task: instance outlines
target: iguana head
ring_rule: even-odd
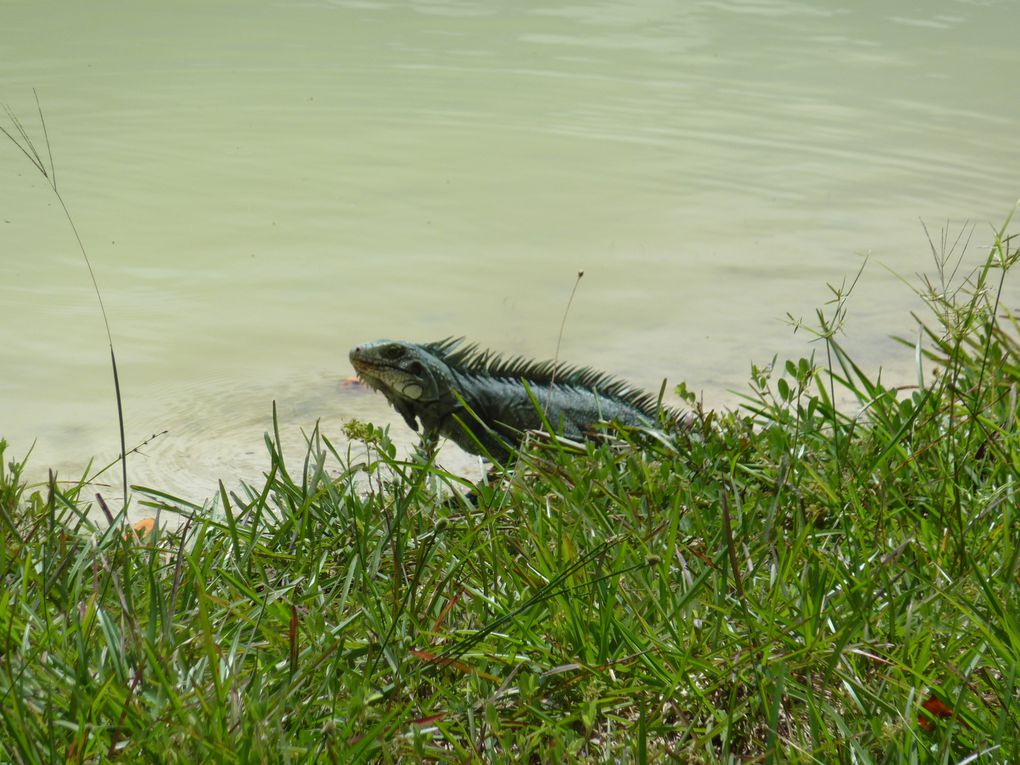
[[[450,392],[449,374],[446,364],[422,347],[412,343],[382,339],[354,347],[349,354],[350,361],[361,379],[369,386],[383,393],[412,429],[418,430],[416,417],[421,415],[423,409],[435,404]]]

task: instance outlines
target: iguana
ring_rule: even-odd
[[[422,429],[426,441],[432,443],[440,436],[448,437],[466,451],[505,460],[527,431],[544,429],[539,409],[557,433],[571,439],[589,438],[599,432],[595,423],[611,420],[627,426],[655,427],[660,417],[656,398],[602,372],[546,361],[536,362],[517,357],[507,358],[474,345],[463,345],[463,338],[449,338],[441,341],[422,344],[382,339],[352,348],[349,357],[358,375],[369,386],[382,392],[412,430]]]

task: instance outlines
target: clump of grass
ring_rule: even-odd
[[[0,743],[6,760],[92,762],[140,757],[163,761],[349,761],[1020,762],[1017,660],[1020,653],[1017,388],[1020,378],[1016,319],[999,306],[997,286],[1017,257],[1003,234],[964,291],[936,296],[936,322],[922,324],[917,387],[895,388],[865,374],[838,342],[845,290],[818,323],[825,364],[807,358],[755,372],[750,394],[736,412],[704,411],[694,402],[692,427],[663,439],[571,449],[552,441],[525,449],[512,476],[473,487],[427,458],[401,460],[383,429],[352,422],[345,432],[362,447],[341,450],[316,430],[300,463],[287,461],[275,434],[265,439],[270,460],[264,481],[200,505],[139,487],[157,518],[174,512],[183,523],[136,533],[120,515],[96,523],[80,487],[25,494],[17,462],[0,475],[2,505]]]

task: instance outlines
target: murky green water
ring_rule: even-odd
[[[783,318],[810,314],[830,296],[825,285],[855,274],[865,253],[872,258],[850,306],[849,335],[864,362],[904,371],[911,361],[885,337],[910,330],[911,294],[884,266],[908,276],[931,265],[920,220],[936,231],[973,221],[972,262],[1020,195],[1019,4],[1009,0],[900,2],[544,2],[66,3],[9,1],[0,6],[0,96],[39,138],[32,87],[43,102],[60,187],[92,257],[107,305],[119,359],[130,443],[169,429],[131,462],[131,479],[205,497],[218,477],[256,476],[266,463],[261,442],[274,399],[290,441],[320,418],[331,436],[352,415],[400,425],[381,397],[342,388],[350,345],[382,336],[425,340],[460,334],[509,352],[549,358],[577,272],[585,271],[567,320],[560,357],[612,370],[650,388],[685,379],[715,404],[734,400],[752,361],[811,352],[803,333],[794,336]],[[116,453],[116,420],[105,332],[84,264],[55,197],[15,146],[0,143],[0,431],[21,454],[37,439],[33,465],[74,471],[92,454],[111,460]]]

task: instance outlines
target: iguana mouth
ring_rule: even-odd
[[[358,375],[368,386],[379,391],[397,393],[404,398],[414,400],[420,399],[424,392],[424,387],[417,374],[420,370],[420,365],[413,361],[407,370],[397,363],[388,363],[386,358],[365,358],[361,355],[367,351],[360,347],[351,351],[351,363]]]
[[[385,372],[393,368],[379,365],[371,365],[360,363],[353,365],[358,376],[365,384],[374,389],[378,390],[382,390],[386,387],[387,383]]]

